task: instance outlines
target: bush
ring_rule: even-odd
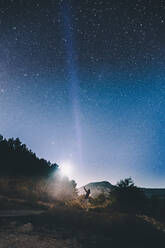
[[[113,207],[116,211],[117,210],[125,212],[142,212],[144,209],[146,198],[143,191],[142,191],[137,187],[134,184],[134,183],[131,178],[127,178],[123,180],[122,180],[119,182],[117,184],[110,194],[111,203],[112,209]]]

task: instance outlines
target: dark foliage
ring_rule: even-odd
[[[117,210],[127,212],[142,212],[144,209],[146,202],[146,198],[142,190],[135,186],[131,178],[127,178],[118,182],[114,189],[111,193],[110,198],[111,196],[112,206],[112,207],[116,209]]]
[[[22,144],[19,138],[13,139],[14,138],[5,139],[0,134],[0,173],[1,175],[14,176],[33,176],[45,177],[49,176],[53,173],[58,170],[58,165],[56,164],[52,164],[44,159],[40,159],[36,156],[37,155],[30,150],[29,150],[25,144]]]
[[[149,216],[153,217],[159,220],[164,222],[165,220],[165,196],[160,197],[158,196],[152,196],[152,197],[148,199],[147,204],[145,211],[145,214]]]

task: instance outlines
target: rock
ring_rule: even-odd
[[[16,226],[17,224],[17,222],[15,221],[13,221],[9,223],[9,225],[11,228]]]
[[[25,233],[29,233],[33,231],[33,225],[30,223],[26,223],[28,224],[23,224],[25,225],[21,226],[17,229],[19,232]]]

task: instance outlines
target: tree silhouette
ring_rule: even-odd
[[[45,159],[39,159],[36,155],[35,153],[34,153],[26,147],[26,145],[21,142],[19,138],[13,139],[15,138],[4,139],[2,135],[0,135],[0,171],[1,175],[16,176],[31,176],[46,177],[51,175],[51,173],[55,173],[58,169],[58,165],[56,164],[51,164],[50,161],[46,161]]]
[[[144,206],[146,197],[145,196],[143,191],[134,185],[134,183],[132,179],[131,178],[127,178],[123,180],[120,180],[120,182],[118,182],[110,194],[112,205],[112,206],[114,209],[126,212],[128,211],[131,212],[141,212]]]

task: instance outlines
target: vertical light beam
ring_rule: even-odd
[[[65,1],[62,1],[61,4],[62,21],[63,25],[64,35],[63,41],[65,42],[66,56],[66,61],[68,77],[69,85],[69,90],[71,98],[73,109],[73,113],[75,129],[76,138],[77,148],[79,159],[80,162],[82,162],[82,134],[81,125],[80,114],[79,93],[79,83],[77,65],[77,58],[75,46],[75,41],[72,22],[71,4],[69,0]]]

